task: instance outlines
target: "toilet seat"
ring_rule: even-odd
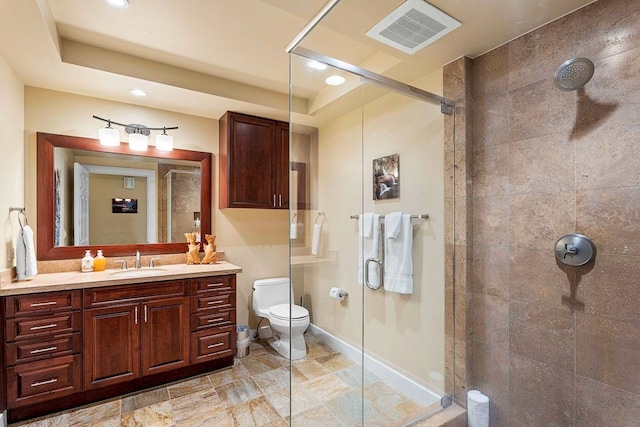
[[[301,306],[293,304],[280,304],[269,307],[269,316],[275,319],[287,321],[289,320],[296,321],[302,320],[309,317],[309,313],[307,309]]]

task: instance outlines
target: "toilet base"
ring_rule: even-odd
[[[295,360],[305,358],[307,353],[305,341],[303,335],[298,336],[294,336],[293,339],[273,338],[269,339],[268,342],[271,347],[282,356],[288,359]]]

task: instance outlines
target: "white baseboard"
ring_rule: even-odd
[[[442,397],[399,372],[387,366],[365,353],[364,357],[366,369],[402,392],[409,397],[426,406],[439,401]],[[315,325],[311,324],[307,332],[319,338],[335,350],[343,354],[359,365],[362,363],[362,351],[346,342],[334,336]]]

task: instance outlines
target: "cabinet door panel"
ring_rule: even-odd
[[[74,393],[81,390],[81,357],[69,355],[57,358],[29,363],[7,368],[7,396],[9,408],[40,402]]]
[[[189,361],[189,322],[190,318],[189,299],[185,297],[150,301],[142,304],[142,374],[145,375],[173,369],[188,365]]]
[[[31,338],[56,334],[69,333],[80,330],[81,326],[81,312],[71,312],[40,316],[36,316],[8,319],[6,323],[6,340],[11,341],[28,338]]]
[[[45,313],[63,310],[79,310],[81,307],[81,290],[65,291],[59,292],[41,293],[29,295],[12,296],[5,298],[5,304],[6,316],[10,317],[40,313]]]
[[[289,150],[289,128],[287,123],[278,123],[277,130],[277,167],[278,173],[276,183],[276,191],[278,195],[278,203],[277,207],[280,209],[289,209],[289,177],[290,173]]]
[[[67,335],[48,337],[44,339],[20,341],[6,344],[5,363],[10,366],[15,364],[50,358],[55,356],[82,352],[82,345],[81,334],[79,332]]]
[[[276,129],[273,121],[256,117],[232,113],[227,113],[223,119],[227,124],[221,127],[221,132],[227,132],[220,135],[221,147],[221,161],[226,163],[221,169],[226,172],[221,178],[221,207],[252,208],[274,208],[276,202],[275,181],[277,172],[275,163],[276,149],[274,143],[276,135]]]
[[[94,388],[113,384],[136,378],[140,375],[140,322],[139,304],[122,306],[94,309],[85,311],[84,320],[84,364],[85,388]]]
[[[191,334],[191,362],[196,363],[218,358],[234,355],[236,350],[236,345],[235,338],[236,336],[234,328],[230,327],[212,329]]]

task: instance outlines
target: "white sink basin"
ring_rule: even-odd
[[[162,274],[168,270],[158,267],[153,268],[147,268],[120,270],[115,271],[110,273],[110,276],[117,278],[131,278],[158,275]]]

